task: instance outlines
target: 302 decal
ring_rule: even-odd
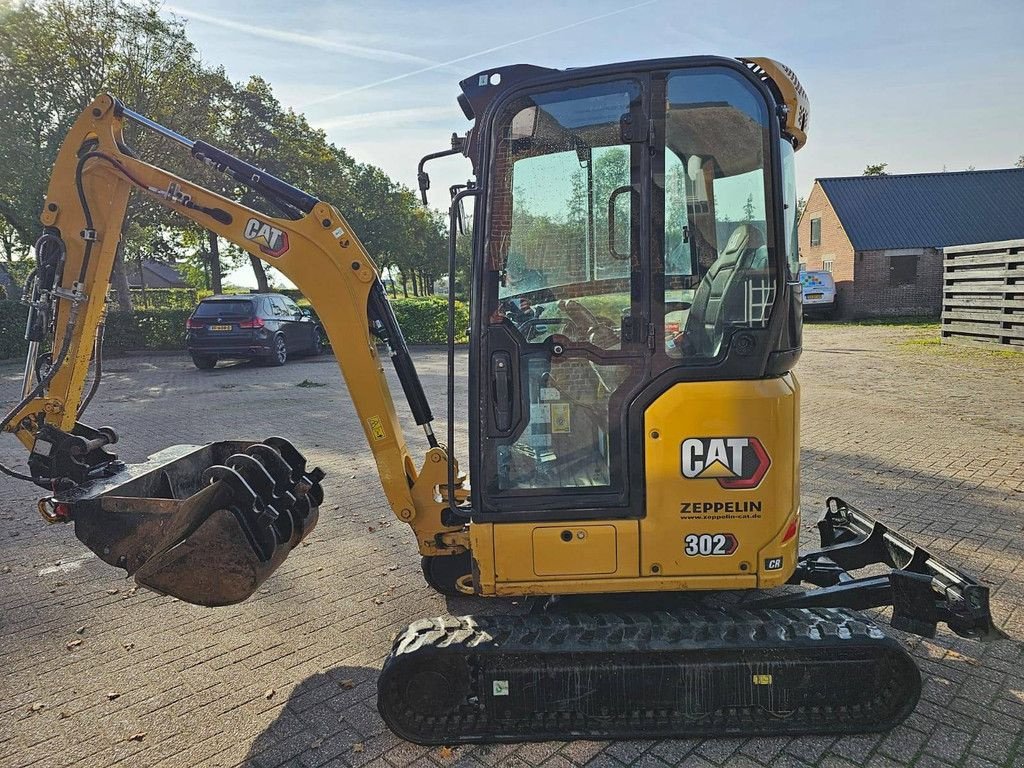
[[[684,551],[687,556],[727,556],[733,554],[738,546],[738,539],[732,533],[720,533],[716,534],[689,534],[684,537]]]

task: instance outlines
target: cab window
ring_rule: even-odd
[[[699,362],[719,356],[731,335],[739,329],[766,326],[775,294],[775,279],[769,258],[766,195],[766,169],[768,161],[768,112],[763,100],[751,84],[737,74],[725,70],[711,73],[682,71],[668,75],[665,86],[664,261],[664,292],[665,354],[682,362]]]

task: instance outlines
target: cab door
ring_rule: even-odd
[[[480,407],[472,427],[474,512],[511,519],[622,517],[641,514],[643,480],[629,481],[640,465],[629,452],[628,404],[648,376],[652,346],[648,289],[646,228],[641,214],[648,191],[643,181],[650,167],[643,77],[621,77],[539,90],[510,100],[495,119],[486,209],[481,213],[487,230],[476,245],[483,248],[483,268],[477,271],[477,337],[472,341],[472,400]]]

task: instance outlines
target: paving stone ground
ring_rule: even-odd
[[[320,525],[251,601],[231,608],[203,609],[135,589],[80,545],[69,527],[46,527],[35,513],[33,487],[2,479],[0,503],[0,766],[391,766],[808,766],[1024,766],[1024,562],[1024,359],[938,347],[929,328],[811,325],[798,372],[804,386],[803,428],[804,542],[814,543],[812,523],[826,495],[841,495],[982,577],[993,589],[993,612],[1014,639],[981,645],[942,634],[933,641],[900,636],[912,649],[925,678],[922,702],[906,723],[884,736],[546,743],[438,750],[405,743],[386,730],[375,709],[375,681],[395,630],[417,617],[474,610],[468,600],[446,602],[423,585],[410,531],[391,517],[342,382],[329,356],[276,369],[235,366],[199,373],[180,355],[133,356],[109,360],[105,386],[90,411],[90,422],[118,426],[122,457],[134,462],[169,444],[287,435],[328,472]],[[444,354],[426,349],[415,355],[436,408],[443,408]],[[18,388],[18,365],[0,365],[0,401],[12,402]],[[23,465],[25,457],[12,437],[0,440],[0,460]],[[425,449],[425,441],[405,414],[414,455]],[[466,450],[466,424],[459,421],[459,448]]]

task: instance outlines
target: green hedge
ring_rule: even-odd
[[[133,350],[183,350],[187,319],[193,306],[179,308],[137,309],[132,312],[108,311],[104,347],[109,352]],[[422,298],[399,298],[391,301],[407,341],[411,344],[443,343],[447,341],[447,299],[437,296]],[[26,351],[26,343],[23,338],[28,309],[16,301],[0,300],[0,359],[23,357]],[[468,304],[456,302],[456,340],[461,343],[467,341],[466,330],[469,324]]]
[[[27,317],[27,308],[16,301],[10,300],[0,300],[0,359],[5,359],[24,356],[27,345],[24,339],[25,326]]]
[[[412,344],[447,343],[447,320],[448,300],[444,297],[432,296],[417,298],[400,298],[390,300],[397,318],[408,343]],[[468,339],[466,332],[470,322],[468,305],[463,302],[456,302],[455,315],[456,342],[465,343]]]
[[[134,288],[130,290],[133,306],[139,309],[193,309],[200,299],[210,296],[212,292],[208,290],[200,290],[192,288],[148,288],[144,290]]]
[[[190,306],[186,309],[143,309],[128,313],[114,311],[108,312],[104,338],[105,351],[148,350],[184,350],[185,323],[192,310]],[[0,301],[0,359],[16,358],[25,354],[27,345],[23,338],[28,308],[15,301]]]

